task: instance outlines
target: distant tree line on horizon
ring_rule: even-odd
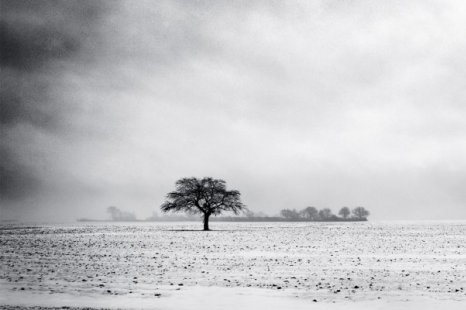
[[[363,207],[359,206],[352,209],[346,206],[341,208],[338,213],[339,216],[333,214],[331,208],[325,208],[318,210],[317,208],[310,206],[298,211],[295,209],[284,209],[280,211],[280,215],[284,218],[292,220],[297,220],[301,219],[311,221],[330,221],[353,220],[367,220],[367,218],[371,213]]]
[[[352,209],[348,207],[343,207],[339,210],[338,215],[333,214],[331,209],[329,208],[318,209],[314,207],[307,207],[301,210],[291,209],[282,209],[278,216],[271,216],[261,211],[257,212],[246,210],[241,215],[233,216],[220,216],[211,220],[216,221],[301,221],[365,221],[369,215],[371,213],[363,207],[358,206]],[[137,219],[134,213],[121,210],[114,206],[109,206],[106,211],[110,216],[110,221],[195,221],[199,219],[199,216],[190,214],[182,215],[164,215],[160,216],[157,212],[153,211],[153,215],[143,220]],[[83,222],[89,219],[81,219]]]

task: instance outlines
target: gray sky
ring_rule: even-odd
[[[142,219],[157,209],[178,178],[210,176],[225,179],[230,188],[240,190],[245,204],[252,210],[275,214],[282,208],[329,207],[336,212],[342,206],[364,206],[372,212],[371,219],[466,219],[466,2],[461,0],[401,1],[153,1],[32,3],[19,1],[2,1],[2,61],[1,217],[31,220],[70,220],[80,217],[106,217],[105,208],[110,205],[133,211]]]

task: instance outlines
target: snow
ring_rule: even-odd
[[[199,309],[220,309],[224,310],[251,309],[259,309],[275,310],[284,309],[305,310],[313,309],[344,310],[361,309],[400,310],[411,309],[436,310],[442,307],[449,310],[464,309],[466,302],[462,300],[441,300],[424,297],[418,297],[407,299],[359,301],[325,302],[317,302],[307,299],[299,298],[290,294],[279,293],[265,289],[249,288],[196,287],[190,287],[159,298],[152,297],[114,296],[79,296],[66,293],[51,296],[46,294],[11,292],[0,290],[0,304],[26,306],[59,307],[65,306],[70,307],[76,307],[140,309],[186,310]]]
[[[436,309],[462,309],[466,307],[466,222],[399,223],[212,223],[212,232],[192,231],[200,227],[201,223],[101,223],[66,225],[0,226],[0,305],[43,306],[69,306],[103,308],[166,309]]]

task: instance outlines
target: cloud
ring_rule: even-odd
[[[14,109],[24,105],[43,111],[43,121],[28,120],[28,114],[21,112],[21,131],[8,120],[9,132],[22,137],[30,146],[9,147],[26,158],[18,163],[30,165],[31,177],[43,187],[24,204],[30,218],[48,213],[87,216],[112,204],[148,216],[161,202],[178,177],[209,176],[224,178],[231,187],[240,189],[249,208],[275,213],[282,208],[299,208],[310,205],[338,208],[344,205],[365,205],[376,218],[464,218],[465,199],[457,185],[466,177],[465,114],[465,64],[461,57],[465,52],[465,5],[458,1],[405,2],[351,1],[299,1],[292,3],[261,1],[229,2],[151,1],[122,1],[110,8],[98,8],[89,22],[66,9],[79,26],[69,29],[49,25],[46,18],[56,8],[45,7],[35,19],[42,29],[55,29],[48,36],[61,38],[53,51],[42,52],[41,44],[29,39],[23,44],[38,45],[36,53],[40,62],[23,73],[24,61],[8,67],[7,79],[20,88],[9,97],[25,96]],[[45,158],[40,166],[33,154],[42,154]],[[32,105],[32,99],[42,98],[40,106]],[[444,214],[438,215],[438,205],[443,205]],[[21,31],[26,38],[32,30]]]
[[[0,174],[1,184],[0,189],[2,204],[9,200],[27,196],[40,186],[41,178],[36,170],[37,163],[27,162],[26,157],[30,157],[34,153],[33,149],[21,149],[24,144],[28,143],[36,131],[47,131],[51,134],[60,133],[64,128],[59,125],[61,114],[70,111],[65,102],[57,102],[51,93],[56,84],[56,80],[66,62],[71,61],[91,35],[96,21],[104,8],[101,3],[90,1],[69,1],[65,2],[47,1],[19,1],[1,1],[2,14],[0,24],[1,52],[0,62],[2,82],[0,92],[1,99],[0,114],[0,125],[2,133],[2,141],[0,145],[1,159]],[[32,132],[24,135],[25,130]]]

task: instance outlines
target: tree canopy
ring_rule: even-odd
[[[176,190],[167,194],[167,199],[161,206],[161,210],[164,212],[174,211],[172,212],[187,212],[193,214],[199,213],[204,215],[204,230],[209,230],[209,217],[212,215],[218,215],[225,211],[230,211],[237,214],[246,209],[245,205],[240,201],[240,192],[236,190],[226,190],[226,181],[219,179],[214,179],[210,177],[199,179],[193,177],[191,178],[185,178],[181,179],[176,182]]]

